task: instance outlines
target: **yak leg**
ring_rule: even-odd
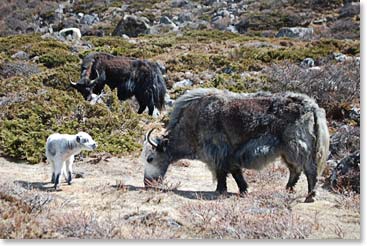
[[[217,184],[216,192],[223,194],[227,192],[227,185],[226,180],[227,176],[227,172],[226,172],[222,170],[216,170],[216,174]]]
[[[237,169],[232,171],[231,172],[231,173],[236,182],[239,189],[240,195],[243,195],[247,193],[247,189],[248,185],[243,176],[242,170],[241,169]]]
[[[54,186],[55,190],[57,190],[59,186],[60,179],[60,175],[63,167],[63,161],[62,161],[58,158],[55,162],[55,179]]]
[[[294,164],[290,162],[285,158],[283,158],[289,170],[289,177],[288,182],[286,186],[286,189],[290,192],[294,192],[294,187],[295,185],[298,181],[302,171],[302,169],[298,167]]]
[[[74,156],[72,156],[64,163],[66,164],[67,180],[66,180],[69,186],[70,184],[71,186],[72,178],[72,167],[74,159]]]
[[[140,104],[138,112],[138,114],[142,114],[146,108],[146,105],[144,104]]]
[[[315,163],[310,164],[304,171],[307,178],[308,184],[308,194],[305,200],[305,202],[314,202],[314,198],[316,194],[315,190],[314,190],[316,185],[317,179],[317,168]]]
[[[54,160],[48,159],[48,163],[52,164],[51,165],[52,176],[51,179],[51,183],[55,183],[55,165],[53,161]]]
[[[153,94],[152,96],[151,94],[150,99],[148,103],[148,107],[149,111],[148,113],[149,115],[153,115],[154,109],[154,103]]]

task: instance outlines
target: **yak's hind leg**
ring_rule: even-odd
[[[308,183],[308,194],[305,200],[305,202],[314,202],[314,198],[316,194],[315,189],[314,191],[317,181],[317,168],[316,163],[312,162],[309,162],[312,164],[308,166],[307,165],[304,171],[306,175]]]
[[[47,158],[48,162],[51,166],[51,183],[55,184],[53,183],[55,183],[55,165],[53,160],[48,158],[48,160]]]
[[[314,158],[315,154],[313,150],[313,140],[312,136],[304,132],[300,134],[294,134],[302,137],[301,139],[286,141],[289,143],[285,147],[283,156],[287,163],[290,173],[289,182],[288,180],[287,188],[290,188],[295,185],[300,175],[301,170],[303,170],[307,178],[308,186],[308,194],[306,198],[305,202],[312,202],[314,201],[316,181],[317,181],[317,166]]]
[[[286,186],[286,189],[290,192],[294,192],[294,187],[298,181],[300,176],[302,172],[302,168],[291,162],[285,157],[287,156],[283,156],[283,159],[287,166],[289,170],[289,177],[288,182]]]

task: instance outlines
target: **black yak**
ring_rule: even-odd
[[[324,110],[317,105],[314,100],[305,95],[287,92],[274,94],[266,93],[240,94],[214,89],[196,89],[185,94],[176,101],[165,134],[155,139],[150,136],[152,131],[148,132],[142,153],[142,159],[145,164],[144,183],[148,187],[164,178],[166,172],[170,164],[180,159],[197,159],[205,162],[217,181],[216,191],[220,193],[227,192],[226,178],[229,173],[233,176],[239,188],[240,193],[246,193],[248,186],[243,176],[241,168],[254,169],[260,169],[278,157],[282,157],[290,172],[289,179],[286,188],[292,191],[303,170],[307,178],[308,184],[308,194],[305,202],[312,202],[315,195],[314,189],[317,181],[317,175],[321,173],[324,168],[329,149],[329,134]]]
[[[166,92],[166,86],[162,74],[161,67],[158,63],[149,61],[119,56],[115,56],[105,53],[98,52],[87,55],[83,60],[81,68],[81,79],[76,83],[71,82],[72,86],[80,92],[86,100],[91,101],[93,94],[100,94],[106,84],[113,90],[117,87],[117,95],[120,100],[125,100],[134,96],[137,100],[139,104],[139,108],[138,113],[140,114],[148,107],[149,111],[149,115],[152,115],[155,107],[160,111],[164,108],[164,99]]]

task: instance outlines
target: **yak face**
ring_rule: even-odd
[[[82,76],[80,80],[76,83],[75,83],[70,80],[71,85],[81,93],[85,100],[90,101],[96,97],[96,95],[92,93],[97,84],[98,79],[100,78],[99,73],[96,69],[95,72],[97,76],[95,79],[91,80],[88,76],[83,70],[82,75]]]
[[[154,141],[150,139],[150,134],[155,129],[152,129],[147,135],[145,140],[143,149],[141,157],[144,164],[144,185],[147,187],[151,187],[155,185],[160,183],[163,179],[165,175],[169,165],[169,155],[167,151],[168,140],[164,138],[159,138]]]
[[[97,148],[98,145],[97,144],[88,133],[83,132],[79,132],[76,136],[76,141],[80,146],[81,149],[91,151]]]
[[[82,94],[83,98],[88,101],[91,101],[93,98],[93,89],[95,85],[89,78],[85,77],[81,79],[76,83],[71,82],[72,87],[76,89],[77,89],[78,92]]]

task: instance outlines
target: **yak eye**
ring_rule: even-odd
[[[150,156],[147,158],[147,162],[150,163],[152,162],[154,158],[151,156]]]

